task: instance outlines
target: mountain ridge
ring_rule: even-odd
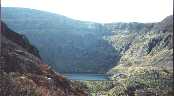
[[[14,14],[21,14],[21,9],[16,12],[15,10],[10,12],[4,8],[3,12],[4,12],[3,19],[10,27],[18,32],[25,34],[30,40],[39,50],[45,61],[57,71],[64,72],[80,72],[103,73],[107,73],[111,78],[111,82],[109,81],[85,82],[89,83],[89,87],[92,92],[103,93],[104,90],[110,96],[121,96],[119,95],[128,96],[173,96],[173,15],[167,17],[163,20],[159,22],[155,23],[139,23],[135,22],[129,23],[116,23],[102,24],[88,23],[82,24],[82,22],[78,22],[71,20],[57,19],[46,16],[47,20],[39,19],[32,21],[32,18],[28,19],[23,15],[17,15],[22,16],[15,19],[10,19],[10,16],[17,16]],[[32,16],[32,13],[24,12]],[[19,18],[23,18],[23,22],[21,19],[21,22]],[[49,65],[45,65],[47,70],[48,66]],[[100,91],[100,86],[102,87]],[[48,75],[46,70],[46,74]]]
[[[23,12],[21,8],[14,12],[15,9],[11,9],[7,8],[7,10],[3,10],[5,8],[2,8],[2,19],[9,25],[9,27],[17,32],[24,34],[29,38],[30,42],[38,48],[41,55],[44,61],[48,64],[52,64],[52,68],[53,67],[58,70],[56,71],[65,72],[77,72],[81,71],[86,72],[95,72],[98,66],[105,66],[98,70],[102,73],[107,71],[107,69],[111,68],[111,63],[115,61],[115,57],[116,55],[110,53],[114,53],[114,49],[109,45],[107,45],[107,42],[102,39],[101,36],[105,34],[110,34],[107,32],[105,32],[106,29],[101,26],[103,25],[95,24],[97,23],[92,24],[77,22],[73,20],[65,20],[62,18],[52,16],[47,13],[49,16],[45,15],[43,19],[38,16],[31,16],[38,12],[34,11],[32,15],[31,12],[26,13],[28,12],[21,13]],[[19,17],[19,20],[14,19],[13,16],[15,17]],[[109,57],[111,57],[110,61],[106,60]],[[91,65],[93,65],[97,67],[90,67]],[[17,22],[14,24],[9,22]],[[20,15],[14,15],[16,14],[22,14]],[[107,66],[107,63],[109,63],[109,66]],[[30,16],[24,16],[26,15],[24,14],[28,15]],[[37,23],[32,23],[34,22],[39,22]],[[101,46],[104,44],[106,46]],[[86,70],[88,66],[89,68],[87,69],[89,70]],[[51,41],[52,43],[49,42]],[[48,47],[43,47],[46,46]],[[49,50],[52,49],[54,50]],[[96,59],[94,58],[97,57]]]
[[[105,73],[113,67],[118,64],[119,60],[126,50],[128,50],[135,38],[154,30],[155,31],[159,29],[160,23],[139,23],[135,22],[127,23],[115,23],[101,24],[89,22],[76,22],[76,20],[71,20],[63,18],[59,18],[59,15],[51,16],[53,15],[46,15],[42,18],[39,18],[39,15],[33,13],[42,13],[42,11],[37,12],[36,10],[33,12],[27,12],[22,13],[22,8],[11,9],[9,8],[2,8],[2,19],[8,24],[10,28],[19,32],[26,35],[32,43],[38,48],[41,55],[44,61],[58,71],[67,73],[74,72]],[[21,19],[17,20],[13,20],[12,16],[16,17],[15,13],[16,14],[22,14],[17,16]],[[30,15],[26,18],[25,14],[29,14]],[[48,12],[43,14],[49,14]],[[20,21],[23,17],[24,21],[22,20]],[[32,19],[32,14],[34,16]]]

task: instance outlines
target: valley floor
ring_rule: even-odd
[[[165,72],[167,71],[157,70],[152,70],[148,71],[143,71],[139,73],[136,73],[127,77],[122,78],[118,77],[119,78],[113,78],[113,80],[80,80],[82,81],[72,80],[72,81],[75,85],[80,87],[81,89],[86,90],[90,95],[88,96],[173,96],[173,72],[171,71]]]

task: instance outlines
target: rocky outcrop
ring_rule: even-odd
[[[41,60],[39,55],[37,49],[31,45],[25,36],[18,34],[11,30],[3,23],[1,23],[1,39],[0,37],[1,42],[1,46],[0,65],[0,90],[1,96],[87,96],[87,93],[83,90],[77,87],[78,86],[74,87],[72,83],[59,74],[57,73],[53,70],[46,64]]]
[[[131,66],[133,63],[133,65],[136,64],[141,65],[141,63],[143,63],[142,65],[154,63],[158,61],[156,57],[154,56],[156,56],[160,55],[162,59],[163,55],[166,57],[165,53],[166,52],[171,59],[168,58],[170,63],[168,66],[164,66],[162,65],[160,66],[167,67],[171,67],[172,66],[172,55],[170,55],[174,52],[172,51],[173,47],[173,39],[172,41],[173,35],[173,22],[172,20],[173,16],[169,16],[162,21],[158,23],[154,24],[153,25],[148,32],[144,31],[144,33],[142,30],[142,34],[133,34],[134,36],[132,39],[129,37],[125,35],[124,36],[124,37],[129,39],[127,44],[129,44],[129,48],[127,48],[127,50],[123,52],[123,54],[120,60],[119,65]],[[118,40],[116,40],[117,47],[118,46],[120,46],[118,42]],[[120,42],[124,44],[126,42],[123,40]],[[155,61],[151,59],[154,57],[153,59],[155,59]],[[158,62],[158,65],[160,65],[159,63],[162,61]],[[119,34],[118,36],[120,36]],[[163,53],[164,51],[164,55]],[[158,59],[160,59],[159,57]]]
[[[172,90],[173,78],[173,20],[173,16],[169,16],[162,21],[158,23],[154,23],[150,30],[141,34],[136,35],[132,40],[128,49],[122,53],[122,55],[118,63],[118,65],[111,69],[108,73],[108,74],[112,74],[112,79],[113,79],[119,82],[126,89],[122,89],[122,91],[127,92],[128,95],[132,96],[136,95],[141,96],[141,95],[146,96],[152,96],[155,94],[159,96],[163,96],[167,95],[168,96],[172,96],[173,92]],[[118,78],[114,78],[115,74],[127,74],[125,78],[120,77]],[[117,87],[119,86],[116,86],[116,87],[112,89],[116,91],[115,92],[119,91]]]
[[[75,20],[70,19],[63,16],[58,15],[40,11],[28,9],[14,8],[6,8],[2,10],[4,15],[2,16],[4,20],[12,29],[17,30],[22,33],[29,37],[30,41],[35,44],[42,56],[44,60],[56,69],[61,72],[94,72],[103,73],[107,72],[111,67],[112,69],[107,73],[118,83],[112,86],[111,93],[118,95],[128,95],[132,96],[137,95],[145,95],[147,96],[152,95],[156,95],[169,96],[174,93],[172,89],[173,79],[173,16],[169,16],[162,21],[157,23],[139,23],[135,22],[129,23],[119,23],[101,24],[90,22],[83,22]],[[32,58],[33,55],[29,55],[29,50],[34,50],[34,48],[29,48],[27,52],[23,52],[17,50],[17,52],[12,49],[15,45],[13,44],[5,44],[11,46],[6,53],[11,52],[20,55],[10,58],[10,60],[16,57],[15,61],[24,56],[27,56],[27,58]],[[50,76],[52,79],[54,72],[49,71],[48,65],[43,65],[39,68],[37,63],[34,68],[36,68],[36,73],[41,75],[44,74],[49,78]],[[12,67],[21,69],[19,72],[30,72],[35,73],[35,69],[31,69],[31,62],[29,62],[25,65],[21,63],[14,66],[14,64]],[[30,60],[33,62],[41,62],[36,58]],[[31,52],[37,56],[37,50]],[[66,83],[59,83],[55,86],[59,86]],[[5,69],[5,65],[3,68],[6,70],[14,70],[13,68],[9,69]],[[5,37],[4,41],[9,41]],[[16,20],[17,16],[20,20]],[[31,79],[34,80],[37,82],[37,79]],[[20,59],[18,62],[24,59]],[[12,62],[8,63],[12,65]],[[22,65],[24,67],[18,67]],[[36,75],[34,78],[38,78]]]
[[[108,73],[111,77],[112,80],[108,81],[83,81],[89,89],[91,93],[109,96],[173,96],[173,20],[173,16],[169,16],[162,21],[157,23],[150,23],[146,24],[138,23],[123,23],[105,24],[108,30],[112,31],[112,35],[105,36],[104,39],[109,43],[118,51],[120,59],[115,63],[115,67],[111,69]],[[142,25],[142,27],[138,28],[137,25]]]

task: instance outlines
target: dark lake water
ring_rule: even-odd
[[[94,74],[80,73],[75,73],[71,74],[63,74],[65,77],[71,80],[108,80],[109,79],[107,75],[103,74]]]

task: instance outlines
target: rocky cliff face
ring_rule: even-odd
[[[44,60],[48,63],[53,64],[52,66],[59,71],[64,72],[95,72],[104,73],[111,68],[113,68],[108,72],[114,80],[118,83],[111,91],[119,95],[142,96],[154,96],[156,95],[169,96],[174,92],[172,91],[173,77],[173,16],[169,16],[162,21],[157,23],[135,23],[137,22],[129,23],[121,23],[101,24],[90,22],[83,22],[70,19],[56,14],[52,14],[45,12],[27,9],[13,8],[6,8],[2,10],[3,14],[3,19],[12,29],[17,30],[22,33],[29,37],[30,41],[35,44],[42,56]],[[18,68],[21,70],[27,72],[32,69],[29,67],[25,67]],[[34,48],[30,48],[26,50],[32,50],[36,57],[38,53]],[[43,74],[39,67],[34,67],[38,70],[38,74]],[[21,54],[27,56],[22,52],[17,50],[16,54]],[[44,71],[49,77],[50,72]],[[37,60],[35,58],[33,62],[41,62]],[[27,55],[30,59],[33,56]],[[19,20],[15,18],[18,16]],[[21,59],[21,55],[15,57],[20,57]],[[14,50],[12,48],[8,50]],[[36,72],[33,69],[32,72]],[[31,61],[27,66],[30,65]]]
[[[16,33],[10,29],[3,23],[1,21],[1,39],[0,37],[1,42],[1,46],[0,65],[0,90],[1,96],[87,96],[87,95],[83,90],[76,87],[68,80],[63,77],[50,68],[47,64],[44,64],[40,58],[40,57],[36,48],[31,45],[28,41],[25,36]]]
[[[110,74],[112,80],[100,81],[84,81],[83,83],[87,85],[91,93],[100,94],[107,96],[173,96],[173,20],[173,16],[169,16],[162,21],[157,23],[150,23],[146,24],[138,23],[119,23],[105,24],[108,30],[110,30],[112,35],[106,36],[103,38],[110,44],[117,50],[118,50],[120,59],[116,62],[116,66],[107,73]]]
[[[116,66],[107,73],[112,74],[112,79],[118,81],[120,85],[112,89],[116,92],[122,92],[117,88],[120,87],[122,91],[124,94],[140,96],[152,96],[156,95],[163,96],[167,95],[168,96],[172,96],[173,92],[172,90],[173,78],[173,16],[169,16],[162,21],[161,22],[152,24],[150,30],[146,32],[145,31],[140,34],[136,35],[130,40],[121,41],[122,43],[125,42],[129,42],[129,47],[125,50],[127,51],[122,51],[122,54],[117,66]],[[127,37],[125,37],[129,39],[131,38]]]
[[[119,65],[131,66],[135,64],[142,65],[154,63],[156,62],[158,66],[159,65],[162,63],[161,67],[162,66],[165,67],[172,68],[172,63],[173,45],[173,23],[173,16],[169,16],[162,21],[158,23],[150,24],[151,27],[145,28],[144,27],[142,32],[142,30],[140,30],[137,32],[132,33],[128,33],[128,34],[133,35],[131,39],[129,36],[130,35],[126,35],[119,33],[119,34],[112,37],[112,38],[117,40],[111,42],[114,42],[115,46],[120,46],[120,43],[125,44],[123,43],[127,43],[122,47],[127,49],[125,50],[127,51],[122,51],[122,55],[120,61],[119,60]],[[170,57],[170,59],[164,60],[164,61],[168,61],[167,65],[165,66],[162,64],[167,64],[161,61],[163,61],[162,58],[165,59],[166,55],[169,55],[166,57]],[[148,29],[148,31],[144,31],[144,29]],[[120,38],[114,38],[118,36],[120,36]],[[119,40],[116,39],[119,39],[121,38],[120,42],[119,44]],[[122,40],[121,36],[122,34],[123,38]],[[125,47],[129,45],[129,47],[127,48]],[[157,56],[161,58],[154,57]],[[149,27],[149,24],[145,24],[148,25]],[[157,60],[160,59],[159,61]],[[135,33],[137,34],[134,34]],[[141,34],[138,34],[139,33]],[[125,38],[127,39],[124,39]]]

